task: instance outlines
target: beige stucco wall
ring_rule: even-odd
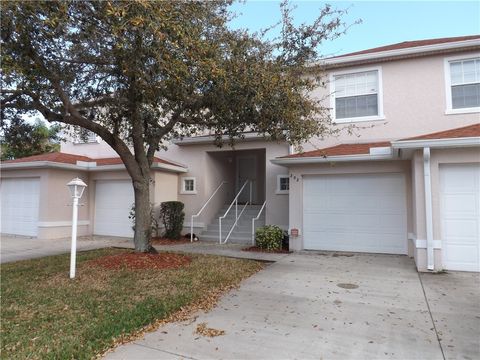
[[[197,194],[179,194],[179,200],[185,203],[186,214],[185,223],[189,227],[191,215],[197,213],[219,184],[224,180],[229,181],[229,185],[222,188],[212,200],[201,216],[194,221],[195,227],[194,231],[199,231],[201,227],[212,221],[218,210],[234,197],[235,172],[236,166],[235,162],[229,163],[228,157],[218,156],[222,153],[227,153],[234,150],[246,154],[253,150],[263,151],[265,155],[261,157],[261,161],[257,161],[257,166],[263,165],[265,171],[265,179],[264,196],[267,202],[266,223],[275,224],[288,228],[288,196],[276,194],[276,188],[277,174],[287,174],[288,170],[284,167],[272,164],[270,160],[276,157],[288,155],[289,148],[286,143],[267,142],[263,140],[240,142],[236,143],[234,149],[226,145],[220,149],[212,144],[204,144],[181,146],[172,144],[167,150],[157,155],[172,159],[188,166],[188,172],[179,176],[179,189],[181,189],[181,177],[195,177],[197,182]],[[257,183],[261,183],[263,179],[259,176]],[[259,186],[258,191],[260,196],[262,190]]]
[[[400,173],[405,175],[407,216],[407,231],[410,232],[413,227],[412,216],[412,196],[410,176],[410,165],[409,161],[397,160],[399,161],[380,161],[358,162],[342,162],[293,166],[290,168],[289,221],[289,225],[290,229],[295,228],[299,230],[299,237],[290,237],[290,250],[301,250],[304,248],[303,243],[303,175],[342,174],[360,174],[383,173]],[[409,248],[409,256],[413,255],[413,249]]]
[[[431,155],[430,166],[431,176],[432,202],[433,232],[433,240],[441,245],[435,249],[434,262],[435,270],[438,271],[443,269],[441,249],[442,236],[440,202],[440,167],[444,164],[457,164],[480,163],[480,150],[477,148],[464,148],[462,149],[431,149]],[[423,154],[421,149],[415,152],[412,161],[412,183],[414,203],[413,232],[415,238],[419,240],[426,240],[426,222],[423,161]],[[416,248],[415,256],[417,267],[419,271],[427,271],[427,260],[426,249],[422,248]]]
[[[473,124],[479,122],[479,113],[446,115],[446,94],[444,66],[444,59],[452,56],[463,55],[457,54],[438,55],[426,57],[378,63],[362,66],[336,69],[330,72],[375,67],[381,67],[383,82],[383,104],[385,119],[376,121],[370,121],[351,123],[359,127],[350,135],[345,129],[337,137],[329,136],[325,140],[315,139],[304,145],[306,151],[316,148],[322,148],[341,143],[399,139]],[[312,94],[318,98],[327,97],[325,105],[330,108],[330,89],[328,83],[326,88],[319,88]],[[346,124],[339,124],[337,128],[344,128]],[[474,52],[466,52],[462,54],[474,54]]]
[[[46,239],[52,239],[66,237],[71,235],[72,200],[70,193],[66,185],[69,181],[76,177],[80,178],[88,184],[88,174],[83,171],[78,171],[54,169],[34,169],[30,170],[2,170],[1,178],[19,178],[34,177],[40,179],[39,219],[38,234],[37,238]],[[79,224],[77,232],[79,236],[89,235],[89,217],[88,213],[89,203],[89,188],[87,187],[80,202],[85,205],[79,207],[78,218]]]
[[[40,178],[39,218],[38,239],[53,239],[69,237],[71,233],[72,200],[66,184],[75,177],[81,178],[87,185],[80,202],[78,217],[78,236],[87,236],[93,234],[93,228],[95,212],[95,185],[97,180],[131,180],[126,170],[116,171],[91,172],[59,169],[34,169],[30,170],[2,170],[1,178]],[[152,175],[151,201],[157,205],[164,201],[177,200],[178,190],[178,175],[174,173],[154,171]]]

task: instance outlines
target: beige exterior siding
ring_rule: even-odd
[[[97,180],[131,180],[126,170],[116,171],[93,172],[55,169],[33,169],[31,170],[2,170],[1,178],[40,178],[40,186],[38,238],[43,239],[52,239],[69,237],[71,233],[72,200],[66,184],[75,177],[81,178],[87,185],[80,202],[78,221],[78,236],[88,236],[94,234],[95,200],[95,188]],[[178,175],[174,173],[162,172],[152,172],[153,188],[151,194],[151,200],[157,207],[162,201],[178,200]]]
[[[199,231],[204,226],[213,221],[215,216],[220,208],[231,201],[236,193],[235,188],[236,164],[234,160],[235,156],[257,154],[258,177],[257,182],[257,193],[259,198],[263,198],[267,201],[266,222],[270,224],[276,224],[288,229],[288,196],[276,194],[277,175],[288,174],[288,170],[284,167],[272,164],[270,160],[280,156],[288,155],[289,148],[286,143],[267,142],[262,140],[238,142],[233,149],[229,146],[219,148],[211,144],[204,144],[181,146],[172,144],[167,151],[158,154],[188,166],[188,172],[179,176],[178,188],[181,189],[181,177],[195,177],[197,184],[197,194],[179,194],[178,199],[185,203],[186,215],[185,219],[186,231],[190,231],[191,215],[196,214],[223,180],[229,183],[222,187],[202,213],[194,222],[195,227],[194,231]]]
[[[461,114],[444,114],[447,108],[446,99],[446,87],[444,66],[444,59],[453,55],[447,54],[402,60],[383,62],[363,66],[344,68],[329,71],[329,74],[337,71],[350,70],[354,72],[363,68],[380,67],[382,72],[384,120],[351,123],[358,126],[353,135],[344,130],[337,136],[328,137],[324,140],[314,139],[304,145],[305,151],[327,147],[340,143],[351,143],[398,139],[460,127],[473,124],[479,121],[479,113]],[[330,107],[330,88],[327,84],[327,88],[319,88],[313,94],[318,98],[326,97],[325,106]],[[474,54],[480,56],[479,52],[465,52],[454,55],[461,55],[470,56]],[[344,128],[347,124],[339,124],[338,128]]]
[[[439,244],[434,249],[434,258],[435,270],[439,271],[443,269],[441,250],[441,245],[443,237],[441,226],[440,201],[440,178],[439,169],[442,164],[459,164],[480,163],[480,152],[478,148],[466,148],[462,149],[432,149],[430,162],[431,166],[432,207],[433,223],[433,237],[435,244]],[[423,178],[423,156],[420,150],[414,154],[412,162],[412,171],[413,195],[415,199],[414,223],[413,230],[414,238],[421,241],[427,239],[426,228],[425,194]],[[421,271],[427,271],[427,260],[426,249],[422,247],[416,247],[415,257],[417,268]]]

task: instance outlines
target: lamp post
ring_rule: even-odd
[[[70,262],[70,277],[72,280],[75,276],[76,260],[76,247],[77,229],[78,207],[78,201],[82,196],[84,191],[87,186],[81,179],[77,178],[71,180],[67,185],[70,191],[73,201],[72,227],[71,257]]]

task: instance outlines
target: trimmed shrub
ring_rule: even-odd
[[[275,225],[266,225],[268,226],[261,227],[257,229],[255,235],[256,241],[256,245],[262,249],[271,250],[282,250],[282,243],[284,235],[284,231],[279,227]]]
[[[170,201],[161,203],[160,210],[160,218],[163,222],[165,231],[164,236],[170,239],[180,239],[184,221],[185,213],[183,212],[184,206],[183,202],[177,201]]]

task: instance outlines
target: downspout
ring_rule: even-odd
[[[434,270],[434,258],[433,235],[433,227],[432,204],[431,177],[430,164],[430,148],[426,146],[423,150],[424,170],[424,177],[425,199],[426,222],[427,250],[427,270]]]

